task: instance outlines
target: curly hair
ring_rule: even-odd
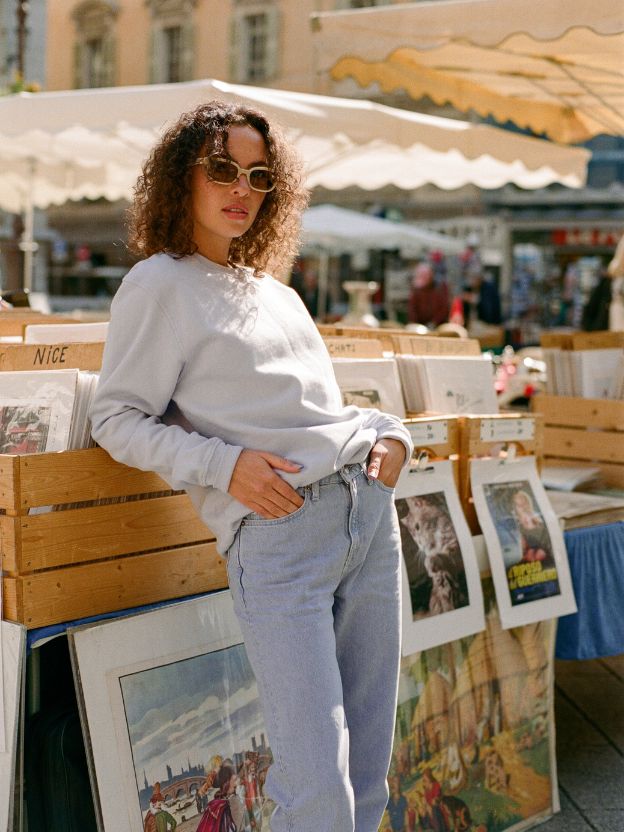
[[[267,162],[276,185],[274,190],[267,193],[251,228],[231,242],[229,256],[231,261],[254,268],[257,272],[270,269],[277,272],[285,270],[297,254],[301,214],[308,202],[308,192],[303,183],[303,164],[279,127],[271,122],[260,112],[245,106],[212,100],[180,116],[176,123],[166,131],[146,161],[134,190],[134,199],[128,211],[129,249],[143,258],[163,251],[178,258],[196,253],[197,247],[193,240],[193,221],[190,196],[193,163],[198,156],[226,152],[228,129],[233,126],[251,126],[262,135],[267,148]]]

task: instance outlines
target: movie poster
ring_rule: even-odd
[[[396,505],[400,528],[403,557],[402,611],[403,653],[407,654],[481,630],[484,626],[483,609],[479,571],[473,544],[455,487],[451,462],[433,462],[422,470],[415,469],[404,471],[397,484]]]
[[[416,652],[402,659],[393,753],[389,778],[390,798],[379,832],[428,830],[474,832],[519,832],[547,819],[559,809],[554,741],[553,682],[554,621],[546,621],[511,630],[501,628],[491,579],[483,581],[486,630],[422,652]]]
[[[511,462],[494,459],[471,460],[471,484],[475,508],[483,532],[497,595],[497,599],[503,626],[512,627],[575,612],[576,608],[562,531],[540,480],[533,457],[520,457]]]

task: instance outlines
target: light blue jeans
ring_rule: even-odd
[[[299,491],[305,499],[302,507],[285,517],[267,521],[255,513],[245,517],[227,556],[230,587],[261,697],[274,762],[269,771],[265,791],[278,805],[271,819],[271,832],[377,832],[388,797],[386,780],[394,731],[400,650],[400,537],[392,489],[367,477],[363,464],[351,465]]]

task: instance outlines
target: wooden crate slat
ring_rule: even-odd
[[[375,339],[353,338],[324,336],[323,339],[328,351],[332,357],[367,358],[379,358],[383,357],[383,350],[382,341]]]
[[[557,427],[546,425],[544,431],[544,438],[545,446],[549,454],[557,457],[573,459],[594,460],[603,462],[624,463],[624,435],[620,432],[597,431],[571,428]]]
[[[572,335],[572,348],[575,350],[600,349],[624,348],[624,332],[620,331],[596,331],[594,332],[577,332]]]
[[[76,369],[97,371],[101,369],[104,342],[94,342],[90,343],[62,343],[50,345],[26,344],[0,344],[0,371],[50,370],[55,369]]]
[[[75,318],[57,315],[44,315],[31,310],[27,312],[23,312],[19,310],[13,310],[0,313],[0,336],[23,336],[26,325],[31,324],[46,324],[69,323],[74,324],[77,322]]]
[[[16,534],[14,571],[24,573],[144,551],[214,539],[214,535],[199,518],[186,494],[109,505],[80,508],[16,518],[1,518],[15,521]],[[9,567],[3,564],[7,572]]]
[[[150,493],[170,490],[170,486],[156,474],[129,467],[115,461],[102,449],[94,448],[84,450],[26,455],[19,457],[20,469],[20,502],[15,508],[23,513],[32,507],[79,502],[111,497]],[[0,465],[7,456],[0,456]]]
[[[225,562],[218,554],[214,542],[122,558],[111,562],[88,564],[21,577],[3,577],[4,616],[7,620],[18,621],[31,628],[77,619],[90,615],[136,607],[141,605],[224,588],[228,585]]]
[[[19,488],[20,484],[19,469],[19,459],[17,456],[5,455],[0,455],[0,508],[11,513],[16,513],[16,506],[19,500]]]
[[[426,336],[410,335],[403,332],[393,336],[393,349],[398,353],[421,355],[446,356],[481,356],[481,345],[476,339],[468,338],[453,338],[434,336]]]
[[[573,426],[599,428],[614,430],[624,430],[624,402],[615,400],[588,399],[577,397],[568,397],[540,394],[532,398],[532,410],[542,414],[547,425]]]
[[[459,428],[457,416],[410,416],[402,421],[412,435],[416,454],[421,451],[425,451],[433,459],[446,459],[459,453]],[[439,442],[435,441],[435,436],[438,431],[438,426],[442,426],[447,436],[446,441]],[[420,442],[417,438],[423,427],[423,434],[430,434],[432,438],[425,436]],[[426,429],[430,426],[431,430]]]

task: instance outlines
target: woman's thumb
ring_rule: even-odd
[[[274,454],[268,453],[263,454],[265,459],[272,468],[289,472],[296,472],[300,470],[302,466],[301,465]]]

